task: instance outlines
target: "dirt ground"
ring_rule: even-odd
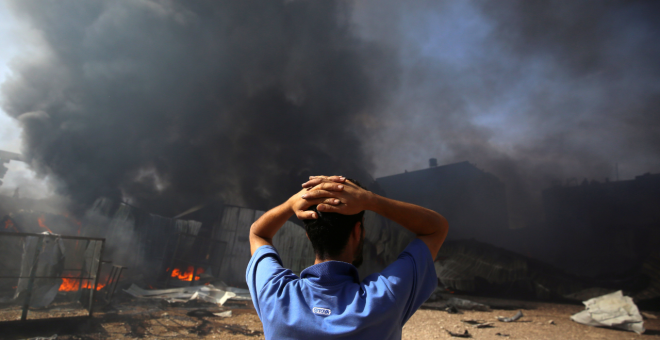
[[[497,321],[496,316],[512,316],[517,312],[510,310],[494,310],[489,312],[465,311],[461,314],[449,314],[443,311],[431,310],[418,310],[403,328],[403,339],[461,339],[449,336],[447,330],[457,333],[462,333],[467,329],[473,339],[495,339],[499,340],[508,339],[546,339],[550,340],[589,339],[660,339],[660,320],[645,320],[644,326],[647,330],[645,334],[639,335],[635,333],[610,329],[585,326],[571,321],[570,316],[584,309],[583,306],[548,303],[527,303],[528,309],[522,309],[524,316],[516,322],[506,323]],[[470,319],[483,320],[494,323],[492,328],[474,328],[460,321]]]
[[[0,326],[0,339],[24,339],[38,337],[50,337],[57,333],[57,340],[76,339],[240,339],[264,339],[262,325],[250,303],[245,301],[230,301],[222,307],[209,304],[193,302],[172,305],[161,301],[149,300],[127,300],[109,307],[100,308],[92,319],[78,320],[69,324],[57,318],[48,324],[34,324],[27,326]],[[497,321],[496,316],[513,316],[518,310],[464,311],[459,314],[450,314],[442,310],[421,309],[415,313],[403,329],[403,339],[458,339],[449,335],[447,330],[460,334],[467,330],[473,339],[660,339],[660,319],[645,319],[646,334],[641,335],[623,331],[585,326],[572,322],[569,316],[583,309],[580,305],[528,302],[520,302],[524,316],[516,322],[506,323]],[[470,319],[493,322],[492,328],[474,328],[461,321]],[[209,314],[229,311],[233,312],[231,317],[220,317]],[[516,301],[502,300],[515,307]],[[657,317],[660,313],[650,313]],[[433,308],[429,304],[424,308]]]

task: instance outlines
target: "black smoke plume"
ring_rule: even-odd
[[[71,1],[51,2],[12,0],[14,11],[42,34],[46,54],[21,58],[14,65],[14,76],[3,86],[4,110],[23,122],[25,150],[36,170],[59,179],[63,190],[84,203],[100,195],[128,198],[150,210],[169,216],[213,198],[263,209],[284,199],[308,173],[336,173],[363,179],[368,171],[380,176],[426,167],[428,157],[438,158],[441,164],[467,160],[503,179],[507,183],[513,227],[523,226],[540,217],[538,193],[555,181],[614,178],[617,162],[621,179],[660,169],[660,12],[660,4],[649,1],[560,1],[522,0],[488,1],[368,0],[352,2],[316,1],[149,1],[123,2]]]
[[[278,203],[292,194],[310,174],[340,174],[366,179],[372,166],[361,145],[360,117],[378,97],[368,65],[388,62],[380,50],[353,36],[347,4],[335,1],[131,1],[127,2],[75,1],[42,2],[21,0],[10,2],[15,12],[42,34],[44,54],[38,57],[21,56],[14,67],[14,76],[3,85],[4,111],[22,121],[25,153],[39,173],[55,175],[62,192],[87,205],[100,195],[128,201],[169,217],[198,204],[216,200],[263,209]]]

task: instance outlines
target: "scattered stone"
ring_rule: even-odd
[[[449,335],[453,337],[467,338],[471,338],[472,337],[470,333],[469,333],[467,329],[463,332],[465,333],[455,333],[448,330],[446,330]]]
[[[513,322],[518,320],[523,317],[523,315],[522,311],[519,310],[513,317],[506,317],[498,316],[497,319],[502,322]]]
[[[487,305],[479,303],[464,299],[456,298],[452,297],[447,302],[447,306],[452,306],[462,310],[467,310],[486,311],[490,311],[490,307]]]
[[[185,314],[192,317],[211,317],[215,316],[214,313],[210,312],[211,311],[201,309],[197,309],[189,312]]]
[[[472,326],[476,328],[487,328],[494,327],[493,324],[494,323],[487,322],[484,320],[475,320],[469,319],[471,320],[461,320],[462,322]]]
[[[556,325],[556,324],[553,320],[549,320],[548,323],[548,324],[552,325]]]
[[[495,335],[504,337],[508,337],[510,336],[509,334],[501,333],[497,332],[499,333],[495,333]]]

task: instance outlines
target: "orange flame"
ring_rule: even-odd
[[[79,278],[66,277],[61,279],[63,279],[63,283],[59,286],[59,291],[66,291],[64,292],[76,291],[80,289],[80,285],[81,281],[82,281],[82,289],[92,289],[92,285],[91,280],[80,280]],[[97,290],[102,289],[105,285],[101,283],[97,283]]]
[[[180,268],[177,268],[173,269],[171,275],[171,277],[176,278],[183,281],[192,281],[193,279],[193,275],[194,267],[192,266],[188,266],[184,273]],[[204,273],[204,269],[202,268],[197,268],[195,275],[195,280],[199,280],[201,278],[197,275]]]
[[[44,215],[41,215],[38,219],[38,223],[40,227],[45,229],[51,233],[53,233],[45,224],[45,219]]]
[[[71,216],[70,215],[69,213],[64,213],[63,216],[71,221],[77,225],[80,226],[82,225],[82,222]]]
[[[18,230],[10,219],[6,219],[8,220],[5,220],[5,229],[12,229],[16,232],[20,232]]]

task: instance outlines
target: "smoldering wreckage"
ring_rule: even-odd
[[[158,216],[126,203],[100,197],[80,218],[51,211],[34,201],[3,196],[0,203],[3,215],[0,222],[0,326],[8,337],[44,336],[48,322],[56,322],[60,334],[94,334],[94,324],[110,320],[124,320],[125,335],[139,337],[172,336],[183,332],[199,336],[220,332],[258,337],[264,333],[244,325],[232,323],[233,318],[250,312],[252,305],[245,281],[245,269],[250,258],[248,231],[252,223],[265,212],[244,207],[215,204],[196,207],[175,218]],[[480,304],[478,296],[566,302],[584,301],[585,309],[570,318],[575,322],[590,326],[614,328],[644,333],[644,318],[655,318],[654,313],[640,312],[639,305],[647,309],[657,305],[660,294],[660,255],[652,250],[633,260],[643,264],[628,268],[625,278],[586,277],[571,273],[558,262],[550,264],[507,249],[506,244],[493,245],[486,242],[492,233],[513,233],[507,226],[505,209],[480,210],[479,206],[503,205],[503,186],[498,179],[466,162],[437,167],[433,159],[428,169],[378,179],[372,184],[379,193],[447,212],[448,217],[475,238],[466,240],[465,235],[451,236],[440,251],[436,265],[439,288],[422,308],[449,312],[506,310],[507,316],[499,316],[492,322],[481,320],[462,320],[467,328],[461,332],[446,331],[451,337],[472,337],[470,329],[498,327],[498,323],[520,322],[525,304],[495,302]],[[361,277],[384,269],[412,239],[412,233],[375,214],[367,212],[363,266],[359,270]],[[273,239],[285,265],[297,273],[313,264],[313,251],[302,227],[290,220]],[[447,193],[459,191],[473,195],[461,202],[462,210],[448,209]],[[145,327],[144,320],[155,316],[168,318],[157,326]],[[490,221],[491,229],[479,228],[479,218]],[[411,199],[410,190],[430,190],[417,195],[420,199]],[[658,184],[660,174],[640,178]],[[490,197],[491,202],[474,201],[473,197]],[[431,185],[418,189],[417,180]],[[576,187],[553,188],[551,193]],[[514,240],[521,235],[511,235],[504,238]],[[601,261],[596,251],[593,260]],[[488,196],[474,190],[488,191]],[[659,236],[656,229],[650,237]],[[497,336],[510,336],[498,331]]]

